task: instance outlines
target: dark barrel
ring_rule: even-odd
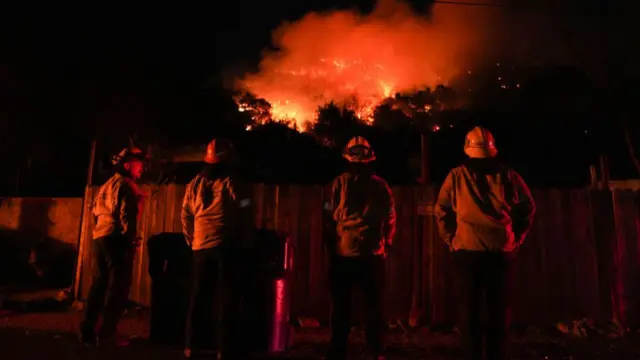
[[[246,326],[254,326],[255,331],[252,346],[253,350],[270,353],[279,353],[287,350],[292,338],[292,327],[289,320],[291,275],[293,263],[293,250],[287,235],[271,230],[260,229],[256,231],[259,257],[257,269],[256,288],[253,301],[247,301],[252,304],[252,309],[247,309],[251,315],[244,318]]]
[[[191,252],[181,233],[160,233],[150,237],[147,242],[149,261],[148,271],[152,281],[151,288],[152,294],[150,312],[150,340],[156,343],[182,345],[185,326],[185,321],[190,289],[190,274]]]

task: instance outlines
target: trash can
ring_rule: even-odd
[[[256,331],[253,335],[253,350],[272,354],[284,352],[288,349],[292,338],[292,327],[289,320],[291,285],[291,278],[293,263],[293,249],[287,235],[270,230],[262,230],[257,230],[257,239],[260,246],[260,258],[258,266],[259,275],[256,280],[258,287],[254,304],[253,315],[244,318],[250,318]]]
[[[181,233],[160,233],[149,238],[147,242],[149,261],[148,271],[152,281],[151,286],[150,329],[149,339],[153,342],[167,344],[182,345],[183,341],[190,287],[191,250],[187,245]]]

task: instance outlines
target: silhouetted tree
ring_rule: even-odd
[[[407,112],[402,111],[399,106],[395,106],[389,102],[385,102],[376,108],[374,112],[374,126],[378,127],[383,130],[391,131],[395,131],[409,127],[411,124],[411,120],[410,116],[412,115],[409,108],[405,106]]]
[[[443,85],[438,85],[433,92],[433,96],[435,100],[434,106],[435,104],[438,111],[444,110],[455,106],[457,98],[456,97],[456,92],[451,88],[447,87]]]
[[[323,145],[331,147],[340,146],[347,141],[349,137],[354,135],[362,125],[361,120],[358,119],[354,112],[348,109],[339,107],[333,102],[318,109],[318,114],[317,121],[312,130],[316,136]]]
[[[259,98],[254,95],[250,93],[246,93],[241,96],[236,98],[236,101],[239,107],[239,111],[247,114],[255,123],[259,124],[268,123],[271,119],[271,104],[267,101],[265,99]]]

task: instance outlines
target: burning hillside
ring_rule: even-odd
[[[375,107],[385,99],[397,93],[410,93],[441,83],[445,83],[465,65],[459,60],[480,43],[481,34],[474,25],[472,30],[469,24],[476,23],[476,19],[467,17],[466,7],[443,6],[432,9],[430,18],[416,14],[406,4],[393,0],[382,0],[371,14],[363,15],[350,11],[308,14],[299,21],[282,25],[273,33],[273,42],[278,51],[268,53],[263,59],[258,73],[245,75],[237,84],[237,90],[248,92],[265,101],[259,108],[240,98],[236,99],[241,111],[251,110],[255,122],[261,123],[270,118],[285,122],[304,130],[315,118],[318,107],[330,102],[353,110],[360,119],[370,123]]]

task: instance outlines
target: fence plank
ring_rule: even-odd
[[[513,299],[513,321],[533,324],[546,323],[586,316],[600,320],[615,319],[638,322],[640,315],[640,283],[636,280],[640,273],[640,229],[638,202],[640,196],[637,192],[607,191],[581,189],[565,190],[534,190],[533,194],[538,208],[532,232],[519,252],[515,270],[517,279]],[[418,319],[430,324],[454,323],[456,319],[454,265],[449,250],[438,236],[434,215],[417,213],[418,204],[433,204],[437,188],[422,186],[392,189],[396,202],[398,232],[394,244],[394,249],[387,261],[387,289],[385,293],[390,317]],[[276,187],[257,183],[254,187],[255,226],[287,232],[295,249],[295,274],[292,280],[292,315],[310,315],[326,321],[329,310],[329,293],[327,281],[328,260],[324,241],[335,241],[335,232],[328,212],[323,211],[323,202],[330,200],[328,188],[305,186],[280,186],[276,209]],[[160,232],[181,232],[180,210],[185,186],[170,184],[156,187],[142,187],[152,195],[146,200],[139,224],[139,230],[145,239]],[[90,211],[83,218],[82,254],[77,297],[85,300],[95,269],[91,259],[92,219]],[[146,243],[139,250],[134,270],[134,284],[131,290],[131,299],[148,306],[150,295]],[[91,192],[91,205],[99,187],[94,187]]]
[[[324,256],[323,227],[323,218],[322,214],[323,208],[322,189],[319,187],[313,187],[313,191],[309,195],[307,199],[309,214],[313,214],[310,225],[309,250],[309,289],[311,309],[309,315],[318,317],[327,315],[324,306],[327,302],[328,298],[327,273],[326,260]]]

